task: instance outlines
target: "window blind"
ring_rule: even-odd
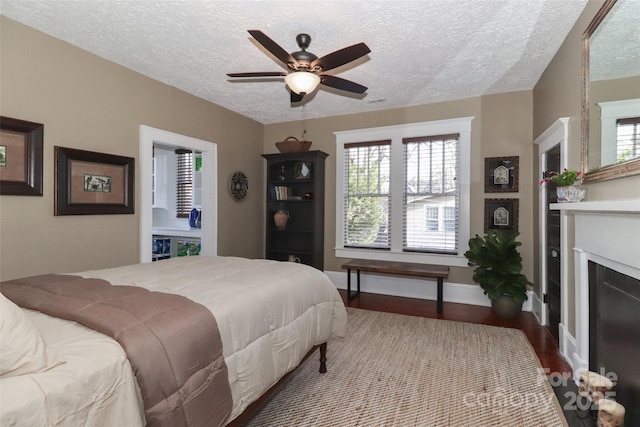
[[[344,247],[361,247],[383,249],[389,249],[391,240],[390,225],[391,218],[390,211],[390,154],[391,140],[370,142],[345,144],[344,182],[348,184],[344,186]]]
[[[457,177],[459,173],[459,134],[442,135],[403,139],[404,161],[403,235],[403,250],[408,251],[453,254],[458,253],[457,236],[459,226],[459,198],[460,192]]]
[[[176,182],[177,186],[176,191],[176,217],[183,218],[187,218],[193,206],[193,153],[189,150],[179,149],[175,151],[176,155]]]
[[[640,117],[634,117],[630,118],[617,119],[616,123],[616,161],[620,162],[636,158],[640,156]]]

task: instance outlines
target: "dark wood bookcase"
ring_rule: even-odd
[[[266,259],[285,261],[292,257],[302,263],[310,265],[323,271],[324,255],[324,230],[325,158],[329,155],[320,150],[296,153],[262,154],[267,161],[267,170],[266,243]],[[288,212],[289,218],[284,228],[278,228],[273,217],[279,211]]]

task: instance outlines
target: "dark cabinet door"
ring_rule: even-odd
[[[324,204],[325,158],[329,155],[319,150],[297,153],[265,154],[263,156],[267,161],[266,249],[265,258],[282,261],[294,260],[323,270],[324,252]],[[280,221],[274,220],[278,212]]]

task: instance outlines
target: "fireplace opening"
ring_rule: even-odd
[[[625,426],[640,426],[640,280],[631,277],[589,260],[588,266],[589,274],[589,370],[609,377],[616,384],[613,389],[615,395],[611,397],[625,407]]]

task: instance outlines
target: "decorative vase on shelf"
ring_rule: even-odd
[[[289,211],[279,210],[274,214],[274,222],[276,226],[276,228],[280,230],[284,230],[286,227],[287,223],[289,219]]]
[[[196,228],[197,226],[197,222],[199,214],[199,213],[198,209],[194,208],[190,211],[188,218],[188,223],[190,228]]]
[[[585,196],[586,190],[582,189],[580,185],[571,185],[567,186],[557,186],[556,190],[558,202],[578,202],[582,200]]]

